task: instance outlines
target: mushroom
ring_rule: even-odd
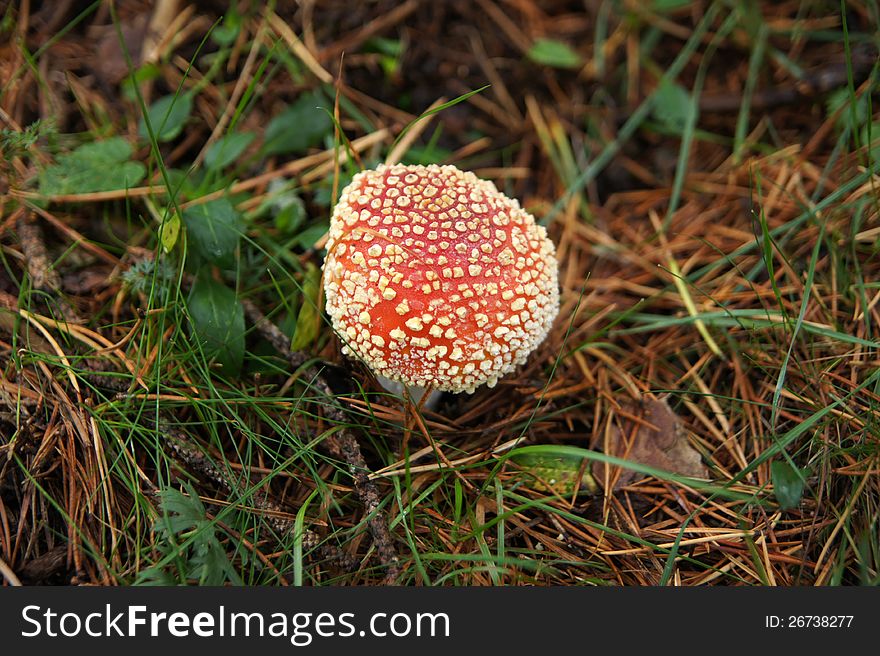
[[[326,306],[334,330],[344,341],[343,353],[360,357],[378,377],[407,387],[416,401],[427,390],[471,393],[482,384],[493,387],[499,378],[517,368],[546,337],[559,308],[558,269],[554,247],[545,230],[520,205],[497,190],[494,184],[451,166],[397,165],[359,172],[342,193],[332,216],[323,271]]]

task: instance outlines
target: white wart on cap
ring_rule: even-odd
[[[523,363],[546,336],[559,309],[558,270],[554,247],[543,228],[513,199],[506,197],[490,182],[451,166],[383,166],[359,173],[344,190],[332,216],[323,275],[327,309],[334,329],[346,343],[343,352],[361,357],[376,374],[410,386],[455,392],[471,392],[484,383],[491,387],[504,375]]]

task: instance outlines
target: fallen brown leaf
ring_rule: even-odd
[[[604,446],[604,453],[667,471],[696,478],[708,478],[708,470],[702,462],[700,454],[689,444],[687,430],[681,420],[671,409],[665,399],[646,397],[634,406],[623,406],[623,412],[611,420]],[[599,485],[617,490],[646,477],[644,474],[606,463],[594,462],[592,472]]]

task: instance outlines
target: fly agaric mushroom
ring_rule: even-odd
[[[494,184],[451,166],[383,166],[358,173],[343,191],[332,216],[323,275],[327,309],[334,329],[346,343],[342,353],[359,355],[377,375],[410,387],[455,392],[471,392],[484,383],[489,387],[522,363],[545,338],[559,309],[556,252],[544,229],[514,200],[499,192]]]

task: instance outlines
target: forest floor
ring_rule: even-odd
[[[880,583],[880,209],[877,2],[584,2],[512,0],[392,1],[238,2],[48,2],[21,0],[0,13],[0,576],[4,584],[493,585],[823,585]],[[492,181],[547,226],[560,262],[561,312],[548,338],[520,370],[473,394],[446,394],[432,411],[384,391],[363,364],[346,357],[320,308],[323,249],[334,198],[355,172],[388,161],[453,164]]]

